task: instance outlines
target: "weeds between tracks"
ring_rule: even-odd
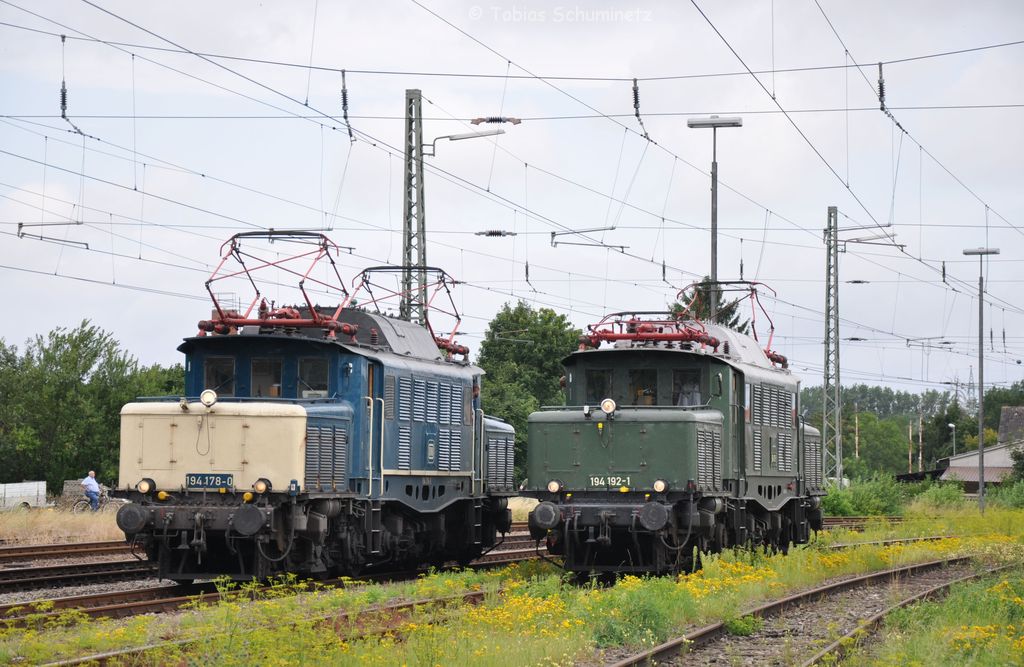
[[[734,617],[753,601],[768,599],[840,576],[883,569],[897,565],[968,554],[991,560],[1019,560],[1024,553],[1024,512],[990,512],[984,516],[954,514],[918,524],[922,533],[957,532],[957,538],[888,546],[864,545],[835,552],[824,548],[827,542],[791,550],[789,557],[742,550],[704,558],[705,569],[686,576],[653,578],[626,577],[610,588],[579,588],[568,585],[556,570],[535,562],[492,571],[432,573],[410,583],[385,586],[357,584],[341,590],[311,590],[299,596],[290,591],[251,602],[241,597],[184,614],[113,622],[71,622],[40,633],[5,631],[0,636],[0,662],[21,659],[32,663],[173,638],[205,638],[153,662],[207,661],[215,654],[218,665],[262,663],[271,658],[276,664],[296,664],[314,659],[322,663],[354,663],[376,665],[463,664],[467,665],[560,664],[602,659],[594,651],[653,645],[693,624]],[[447,609],[443,621],[411,616],[385,635],[350,640],[323,630],[321,618],[326,614],[365,609],[370,606],[396,600],[456,594],[476,587],[490,592],[504,586],[503,594],[490,593],[482,604]],[[857,536],[869,540],[887,536],[866,533]]]

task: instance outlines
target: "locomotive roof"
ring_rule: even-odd
[[[225,343],[212,343],[230,345],[229,341],[252,340],[270,338],[363,348],[389,352],[401,357],[440,362],[444,360],[435,340],[426,328],[415,323],[356,308],[345,308],[337,320],[358,326],[354,346],[350,337],[339,334],[337,339],[324,338],[324,330],[316,328],[287,329],[278,327],[265,327],[247,326],[234,334],[187,337],[177,350],[188,354],[198,345],[207,345],[216,340]],[[317,308],[324,315],[333,314],[333,308]],[[376,331],[376,342],[372,341]]]
[[[767,357],[757,341],[751,336],[717,324],[693,322],[694,327],[703,327],[707,333],[721,341],[717,353],[713,348],[696,343],[673,343],[649,340],[623,340],[608,346],[574,352],[562,362],[567,363],[583,355],[602,354],[611,351],[658,351],[669,353],[704,356],[716,358],[740,370],[752,378],[786,383],[795,382],[789,370],[776,367]]]

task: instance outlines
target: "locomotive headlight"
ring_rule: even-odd
[[[266,492],[272,488],[271,482],[265,478],[260,478],[253,484],[253,488],[256,492],[261,494]]]
[[[200,395],[200,400],[203,405],[208,408],[212,407],[217,402],[218,398],[217,394],[214,390],[210,389],[205,389]]]
[[[615,401],[611,398],[607,398],[602,401],[600,405],[601,409],[606,415],[610,415],[616,411],[617,405]]]
[[[152,479],[148,478],[144,478],[136,484],[136,488],[140,493],[147,494],[151,493],[155,488],[155,483]]]
[[[658,493],[662,493],[666,491],[668,487],[667,481],[659,479],[654,482],[653,486],[653,490]]]
[[[557,480],[550,480],[547,485],[547,490],[551,493],[558,493],[562,486],[561,482]]]

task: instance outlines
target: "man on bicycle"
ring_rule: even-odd
[[[97,511],[99,508],[99,502],[100,488],[95,478],[95,471],[90,470],[87,477],[82,480],[81,485],[85,490],[85,494],[89,499],[93,512]]]

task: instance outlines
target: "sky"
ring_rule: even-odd
[[[347,286],[367,267],[402,262],[404,91],[423,91],[424,142],[436,146],[425,167],[426,259],[459,281],[453,298],[462,318],[459,340],[475,352],[490,320],[503,304],[520,300],[561,313],[581,328],[614,311],[664,310],[688,284],[710,272],[711,130],[687,128],[687,118],[741,116],[743,127],[718,130],[718,277],[762,282],[755,326],[762,343],[785,355],[806,386],[823,381],[826,210],[838,207],[841,244],[839,293],[842,383],[880,384],[914,392],[952,389],[978,375],[978,273],[985,275],[985,385],[1004,386],[1024,378],[1024,161],[1024,6],[1017,2],[779,0],[660,2],[227,1],[162,3],[0,0],[0,274],[7,307],[0,338],[20,348],[35,335],[88,320],[108,331],[143,364],[181,362],[176,347],[212,309],[205,285],[232,234],[263,229],[321,230],[343,250],[334,259]],[[295,278],[270,269],[261,293],[279,304],[296,302]],[[215,291],[248,303],[253,294],[245,282],[217,281]],[[498,127],[505,134],[455,142],[442,137]],[[473,126],[468,120],[488,116],[518,117],[522,123]],[[979,246],[1001,250],[982,262],[962,250]],[[278,244],[259,249],[273,259],[289,253]],[[885,112],[878,96],[879,62],[883,63]],[[61,117],[61,80],[67,91],[66,119]],[[486,230],[514,232],[514,236],[480,236]],[[348,125],[342,106],[343,69]]]

